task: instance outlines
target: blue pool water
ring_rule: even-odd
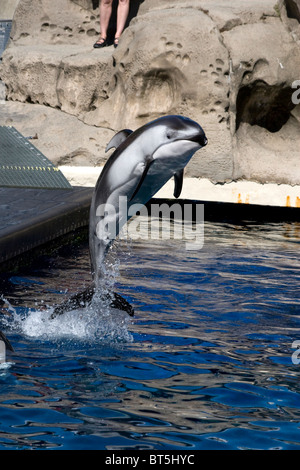
[[[295,223],[260,225],[229,225],[218,223],[205,223],[205,247],[196,251],[186,251],[183,240],[151,240],[119,241],[115,246],[111,268],[111,280],[116,290],[130,301],[136,312],[133,320],[122,313],[92,309],[70,312],[52,322],[49,318],[52,306],[90,283],[88,248],[85,241],[70,249],[65,248],[50,256],[43,256],[27,270],[1,275],[2,303],[0,325],[13,344],[16,351],[8,354],[7,363],[0,365],[0,449],[153,449],[157,450],[238,449],[300,449],[300,358],[294,341],[300,341],[300,225]]]

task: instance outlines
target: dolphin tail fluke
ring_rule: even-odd
[[[96,291],[96,290],[93,284],[83,291],[75,294],[68,299],[64,302],[56,306],[49,319],[53,319],[60,315],[61,315],[68,311],[80,308],[84,308],[90,304]],[[108,303],[110,307],[115,308],[124,311],[131,316],[135,315],[134,314],[134,310],[132,306],[128,303],[126,299],[119,294],[114,292],[112,293],[99,294],[100,299]]]
[[[132,306],[128,303],[128,301],[119,294],[113,292],[111,301],[110,306],[126,312],[127,313],[131,316],[134,316],[134,310]]]
[[[0,331],[0,341],[3,341],[7,349],[13,352],[14,352],[14,349],[11,344],[7,338],[4,334],[4,333]]]
[[[49,319],[53,319],[62,314],[68,311],[80,308],[82,308],[90,303],[94,294],[94,288],[91,284],[88,288],[81,292],[77,293],[73,295],[65,301],[55,307]]]

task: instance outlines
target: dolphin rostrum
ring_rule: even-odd
[[[145,205],[169,179],[174,176],[175,182],[174,197],[178,198],[181,192],[184,168],[195,152],[207,144],[207,139],[201,125],[186,117],[174,115],[169,115],[157,119],[141,127],[135,131],[125,129],[117,133],[108,144],[106,151],[114,147],[116,149],[107,161],[97,181],[91,202],[89,228],[89,245],[93,284],[84,293],[76,294],[68,301],[55,309],[53,315],[59,314],[66,310],[67,306],[81,306],[83,302],[90,302],[96,289],[101,288],[101,284],[104,274],[104,261],[109,248],[123,226],[131,216],[130,209],[134,204]],[[133,314],[132,308],[127,301],[117,294],[111,294],[111,305]]]

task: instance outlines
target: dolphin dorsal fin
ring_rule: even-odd
[[[133,131],[129,129],[124,129],[115,134],[108,144],[105,151],[106,152],[112,148],[118,148],[120,144],[126,140],[127,138]]]
[[[183,178],[184,170],[182,169],[180,170],[178,170],[174,175],[175,185],[173,194],[175,198],[178,198],[180,196],[183,184]]]

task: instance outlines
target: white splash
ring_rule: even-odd
[[[128,329],[132,319],[125,312],[108,307],[97,298],[92,300],[92,302],[90,306],[79,309],[70,310],[52,320],[53,307],[43,310],[30,310],[21,315],[17,313],[13,306],[6,301],[8,305],[10,315],[8,320],[6,321],[8,330],[17,332],[30,338],[53,341],[60,341],[65,339],[72,340],[78,340],[90,343],[117,343],[132,342],[133,338]]]
[[[54,309],[54,305],[45,309],[25,309],[22,314],[14,308],[7,299],[2,298],[6,305],[7,316],[5,320],[1,322],[7,330],[9,337],[9,330],[33,339],[46,340],[60,342],[66,339],[71,341],[81,341],[94,344],[114,344],[132,342],[133,337],[128,328],[133,320],[123,311],[109,307],[109,303],[104,301],[95,294],[90,305],[79,309],[74,309],[66,312],[52,319],[51,316]],[[113,291],[116,279],[119,277],[119,270],[118,243],[115,243],[114,250],[110,249],[106,262],[104,271],[105,275],[102,288],[104,292],[109,292]]]
[[[5,374],[5,372],[13,366],[13,363],[11,362],[2,362],[4,363],[0,363],[0,376]]]

